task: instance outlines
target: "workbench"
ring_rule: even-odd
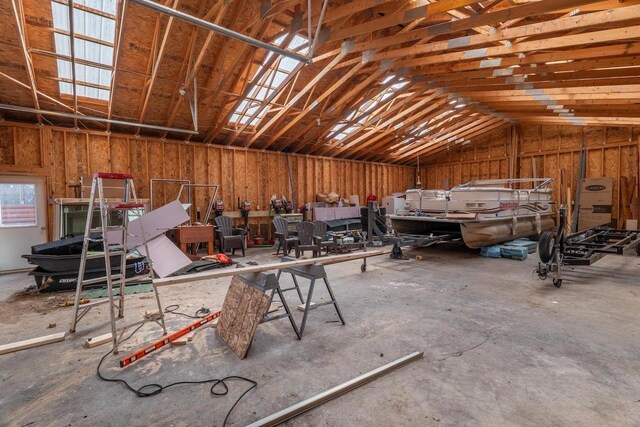
[[[191,253],[191,255],[197,255],[197,243],[206,243],[208,255],[214,255],[214,229],[213,225],[194,225],[190,226],[177,227],[174,231],[175,241],[183,252],[187,254]]]

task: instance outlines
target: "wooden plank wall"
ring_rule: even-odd
[[[516,177],[533,177],[533,158],[535,162],[537,176],[554,178],[553,188],[556,204],[561,201],[560,194],[566,195],[566,187],[570,186],[574,195],[575,193],[580,145],[584,141],[587,152],[587,177],[613,177],[614,184],[613,218],[620,217],[620,176],[638,181],[639,167],[640,127],[589,127],[527,124],[487,134],[473,143],[455,149],[421,167],[420,174],[424,188],[442,188],[448,178],[452,186],[464,182],[476,179],[501,178],[509,178],[509,167],[513,130],[518,135],[515,139],[517,157],[515,161]],[[566,177],[567,183],[561,190],[560,179],[562,169]]]
[[[255,210],[268,210],[270,197],[274,194],[291,198],[286,154],[275,152],[228,148],[215,145],[169,141],[125,135],[108,135],[103,132],[79,131],[64,128],[46,127],[5,122],[0,125],[0,173],[30,174],[46,177],[49,198],[76,197],[74,185],[79,182],[79,178],[97,171],[133,171],[138,197],[149,198],[149,180],[153,178],[190,179],[192,183],[220,183],[219,197],[223,198],[227,210],[237,210],[237,198],[250,200]],[[404,191],[413,185],[415,168],[396,165],[297,155],[289,155],[295,188],[296,204],[314,201],[316,193],[334,191],[345,197],[351,194],[358,194],[362,204],[370,192],[382,197],[392,192]],[[154,204],[158,205],[176,199],[179,185],[154,187]],[[195,203],[204,215],[209,192],[203,189],[197,191]],[[270,219],[251,219],[255,222],[269,223]]]

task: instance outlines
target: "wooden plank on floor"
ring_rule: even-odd
[[[25,340],[7,344],[0,345],[0,354],[6,354],[37,347],[65,340],[66,333],[60,333],[44,336]]]
[[[105,334],[94,337],[87,338],[85,341],[85,346],[89,348],[92,348],[113,341],[113,336],[111,332]]]

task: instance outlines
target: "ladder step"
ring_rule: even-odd
[[[134,203],[120,203],[118,204],[110,205],[107,207],[111,210],[128,210],[139,209],[144,208],[144,204]]]
[[[95,300],[84,304],[78,305],[79,309],[87,309],[97,305],[104,304],[109,302],[109,299],[107,298],[102,298],[104,299]]]
[[[129,179],[133,179],[133,175],[132,174],[122,173],[110,173],[98,172],[100,173],[95,173],[93,174],[93,178],[109,179],[122,180]]]
[[[114,251],[108,251],[109,257],[126,255],[124,254],[128,253],[126,252],[121,249]],[[106,254],[102,253],[97,253],[99,254],[92,254],[86,255],[86,259],[95,259],[104,258]]]
[[[85,257],[87,260],[92,259],[104,258],[105,255],[102,253],[98,254],[94,254],[86,255],[86,257]]]
[[[106,275],[101,277],[89,279],[86,279],[82,281],[82,286],[100,283],[107,283],[107,279]],[[111,277],[112,281],[121,279],[123,275],[119,274],[113,274]]]

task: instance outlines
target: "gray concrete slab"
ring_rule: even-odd
[[[561,290],[533,277],[536,255],[525,261],[484,259],[465,249],[444,247],[410,252],[426,256],[424,261],[397,261],[384,257],[369,260],[368,272],[361,274],[359,260],[326,268],[347,323],[342,326],[329,305],[311,311],[303,339],[298,342],[286,319],[260,325],[247,359],[241,361],[226,348],[210,327],[200,331],[189,345],[163,350],[121,371],[115,357],[107,357],[104,374],[128,380],[135,386],[238,375],[254,379],[259,385],[240,402],[229,420],[229,425],[245,425],[414,351],[424,351],[425,358],[294,419],[290,425],[536,425],[640,425],[640,287],[638,281],[639,257],[607,257],[592,267],[568,270]],[[177,386],[151,398],[138,398],[118,384],[99,381],[95,366],[108,347],[84,348],[85,339],[108,331],[106,307],[100,305],[80,327],[76,336],[63,342],[0,357],[0,425],[100,425],[220,425],[229,408],[247,386],[231,381],[228,397],[212,397],[208,385]],[[19,292],[32,279],[19,275],[0,276],[0,344],[67,330],[72,308],[57,308],[56,303],[71,294],[26,296]],[[163,304],[179,303],[184,311],[192,313],[202,306],[217,309],[221,306],[229,280],[223,279],[161,288]],[[155,305],[152,293],[127,298],[127,318],[133,321]],[[157,326],[147,325],[123,346],[122,355],[160,337]],[[266,262],[275,260],[269,250],[251,250],[246,260]],[[167,319],[172,331],[191,321],[171,314]],[[290,305],[298,304],[295,293],[287,293]],[[319,287],[314,301],[328,297]],[[55,321],[57,328],[46,328]]]

